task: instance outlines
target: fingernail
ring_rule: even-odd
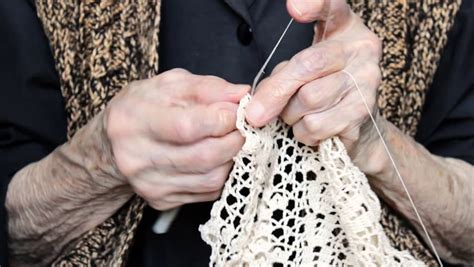
[[[246,109],[245,113],[246,111],[247,118],[249,121],[251,123],[255,125],[259,123],[261,120],[264,114],[264,108],[262,104],[257,101],[252,101]]]
[[[301,12],[303,5],[302,7],[302,3],[301,1],[303,0],[291,0],[290,3],[295,11],[296,11],[298,15],[302,16],[303,15],[302,10]]]

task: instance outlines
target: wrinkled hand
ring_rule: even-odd
[[[285,122],[293,127],[294,134],[296,139],[310,146],[317,145],[320,141],[333,136],[339,136],[349,151],[360,144],[359,140],[371,138],[359,138],[362,131],[374,135],[372,128],[367,122],[368,118],[367,110],[352,80],[343,70],[352,74],[356,80],[371,109],[375,112],[376,89],[380,82],[381,76],[378,64],[381,57],[381,43],[378,39],[351,10],[348,4],[343,0],[287,0],[287,7],[290,13],[298,22],[311,22],[319,20],[315,27],[315,43],[310,47],[302,51],[289,60],[278,65],[273,72],[271,76],[261,82],[254,97],[247,107],[247,120],[255,126],[263,126],[279,114]],[[325,39],[321,40],[325,29]]]
[[[249,89],[249,86],[231,84],[217,77],[194,75],[184,70],[176,69],[164,73],[153,78],[132,83],[111,102],[106,111],[106,129],[117,167],[137,194],[141,196],[155,209],[164,210],[176,207],[188,203],[210,201],[218,198],[232,165],[232,159],[243,146],[243,138],[235,127],[238,102]]]

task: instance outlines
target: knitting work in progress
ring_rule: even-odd
[[[318,148],[309,147],[297,142],[294,138],[291,129],[279,119],[262,128],[256,129],[245,122],[245,107],[251,96],[246,96],[241,102],[238,113],[237,126],[246,139],[244,146],[234,159],[235,164],[220,199],[213,206],[210,220],[200,227],[203,240],[213,248],[209,266],[269,266],[278,264],[288,266],[425,266],[416,260],[406,251],[399,251],[392,247],[379,222],[381,214],[380,203],[375,193],[371,190],[367,178],[351,161],[341,141],[336,137],[323,141]]]

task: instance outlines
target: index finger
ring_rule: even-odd
[[[237,110],[238,104],[227,102],[218,102],[210,105],[195,105],[187,107],[177,107],[162,109],[151,108],[147,111],[147,115],[142,117],[147,121],[147,129],[150,135],[155,139],[172,143],[181,144],[193,143],[204,138],[211,137],[218,137],[223,136],[236,129]]]
[[[291,59],[286,65],[266,79],[261,82],[257,88],[256,93],[246,108],[246,117],[248,122],[256,127],[261,127],[280,114],[291,98],[301,86],[311,81],[316,79],[338,71],[344,68],[347,59],[342,44],[338,42],[325,42],[313,46],[300,52]]]

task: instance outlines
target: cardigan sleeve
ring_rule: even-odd
[[[0,77],[0,221],[0,266],[4,267],[8,265],[7,236],[7,214],[4,205],[9,182],[11,178],[17,171],[30,163],[37,161],[49,154],[52,150],[66,140],[66,120],[63,102],[60,91],[59,82],[48,42],[45,36],[40,22],[36,15],[34,2],[29,0],[0,0],[0,7]]]

